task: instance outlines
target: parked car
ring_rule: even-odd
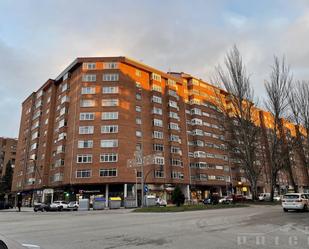
[[[260,201],[270,201],[270,195],[271,197],[270,193],[261,193],[258,198]]]
[[[156,205],[159,206],[167,206],[167,204],[166,200],[159,198],[157,198],[156,201]]]
[[[301,193],[288,193],[290,194],[286,194],[283,196],[282,203],[283,211],[286,212],[289,210],[299,210],[308,211],[309,202],[308,195]]]
[[[77,201],[72,201],[68,203],[67,208],[69,210],[77,211],[79,207],[79,205]]]
[[[242,202],[247,200],[247,199],[244,195],[236,194],[232,196],[233,200],[233,202]]]
[[[229,204],[233,203],[233,199],[232,196],[225,196],[219,199],[219,203],[224,204]]]
[[[52,211],[58,211],[67,210],[68,208],[68,203],[64,201],[56,201],[52,203],[51,203],[49,207],[49,210]]]
[[[34,203],[34,212],[40,211],[44,212],[45,211],[49,211],[49,204],[41,203]]]
[[[277,195],[273,197],[273,200],[276,201],[281,201],[282,197],[279,195]]]

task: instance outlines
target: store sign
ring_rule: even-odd
[[[79,190],[79,193],[82,194],[88,194],[97,193],[101,193],[101,191],[99,190]]]

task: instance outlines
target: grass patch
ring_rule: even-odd
[[[190,211],[207,210],[229,208],[234,208],[247,207],[250,205],[242,204],[230,204],[232,205],[226,204],[219,204],[217,205],[185,205],[178,207],[174,206],[160,207],[148,207],[135,209],[133,212],[181,212]]]

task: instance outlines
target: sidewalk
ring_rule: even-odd
[[[14,209],[1,209],[0,211],[0,215],[1,213],[14,212],[18,212],[18,209],[16,208],[12,208]],[[33,212],[33,207],[22,207],[21,210],[21,212]]]

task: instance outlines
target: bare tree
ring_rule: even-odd
[[[265,82],[266,93],[267,97],[265,103],[267,109],[270,113],[272,117],[272,126],[270,132],[268,133],[267,146],[269,152],[269,156],[268,160],[269,162],[271,193],[271,200],[273,200],[274,192],[276,185],[279,170],[287,170],[290,176],[290,179],[294,188],[296,188],[296,186],[292,172],[290,159],[286,144],[282,119],[286,117],[288,106],[288,100],[289,92],[292,82],[292,76],[289,67],[286,65],[285,58],[281,60],[275,56],[274,61],[270,75],[270,80]]]
[[[253,200],[257,200],[257,187],[262,168],[257,151],[259,150],[260,138],[260,129],[256,124],[257,111],[255,108],[255,103],[254,92],[251,85],[250,80],[238,49],[235,45],[232,50],[227,53],[224,65],[225,65],[224,69],[220,66],[216,67],[217,77],[217,81],[221,82],[226,91],[226,96],[222,99],[221,110],[225,117],[224,127],[228,134],[226,139],[229,155],[240,163],[240,167],[243,169],[246,179],[250,182]]]
[[[308,156],[309,148],[309,136],[304,136],[304,133],[309,134],[309,82],[303,81],[302,82],[298,81],[294,86],[290,92],[289,97],[289,104],[291,115],[291,119],[296,125],[296,135],[293,141],[293,146],[299,154],[301,161],[303,165],[303,172],[305,180],[308,187],[309,183],[309,174],[308,176],[309,162]]]

